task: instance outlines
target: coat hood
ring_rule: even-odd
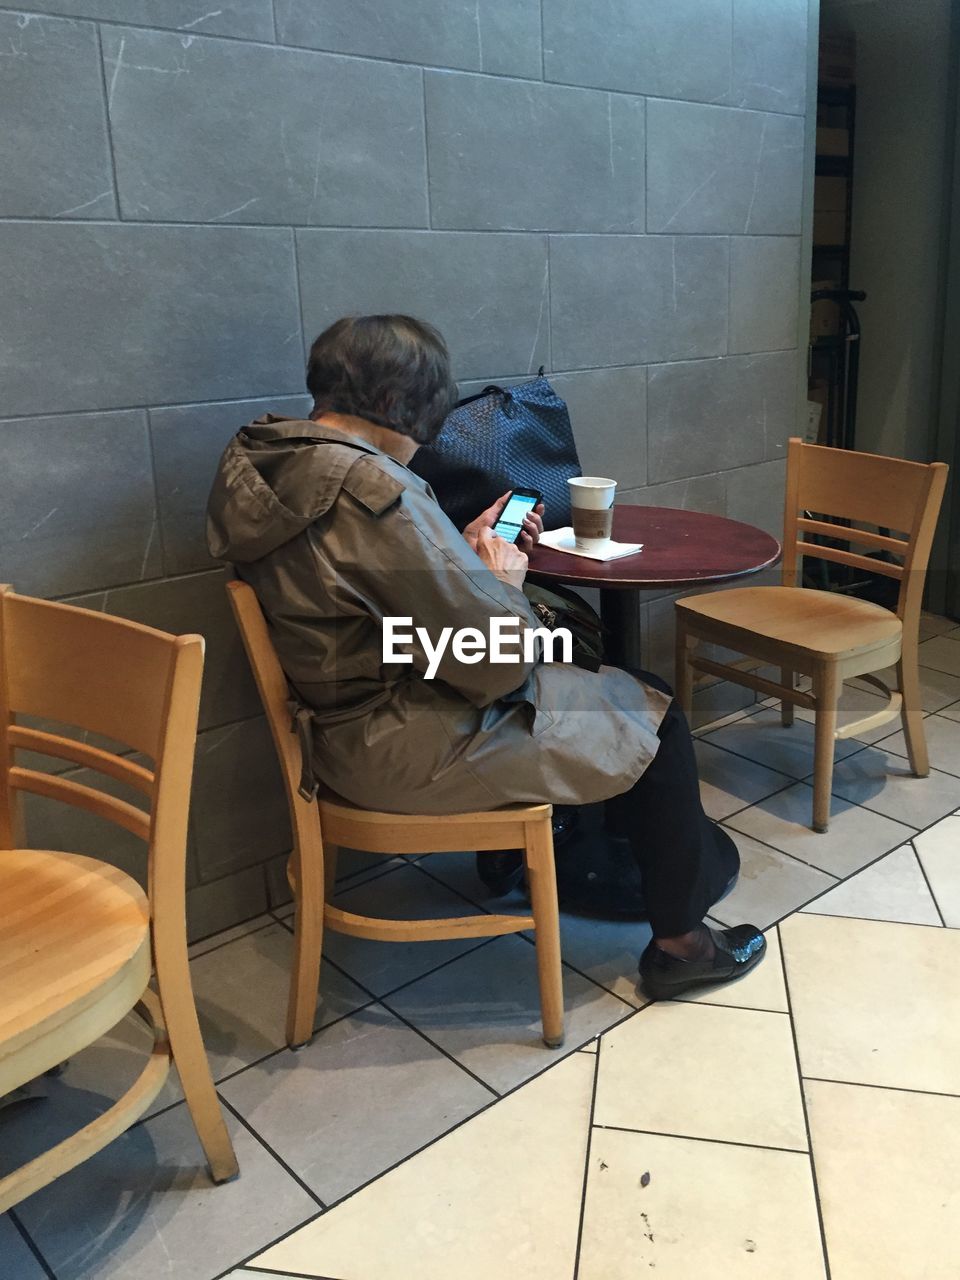
[[[231,441],[221,458],[208,502],[207,539],[211,555],[218,559],[240,564],[258,560],[294,538],[331,508],[349,472],[366,458],[386,456],[367,442],[309,421],[268,414],[242,429]],[[394,502],[404,486],[391,481],[383,496]]]

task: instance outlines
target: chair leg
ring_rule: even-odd
[[[222,1114],[201,1035],[190,978],[185,934],[178,939],[154,924],[154,955],[158,995],[170,1044],[173,1063],[177,1068],[187,1104],[214,1182],[223,1183],[239,1174],[238,1164]]]
[[[795,705],[787,700],[781,700],[781,723],[783,727],[791,727],[794,723]],[[781,668],[781,684],[791,689],[795,688],[795,672],[787,668]]]
[[[816,700],[815,723],[813,829],[821,834],[828,830],[831,804],[831,796],[839,699],[842,685],[837,664],[831,663],[819,668],[814,677],[814,695]]]
[[[544,1042],[550,1048],[560,1048],[564,1039],[564,1008],[556,874],[551,823],[547,820],[525,825],[525,864],[535,926],[535,937]]]
[[[679,610],[675,610],[676,633],[675,638],[675,671],[674,688],[675,700],[685,715],[688,722],[692,724],[692,715],[693,673],[688,661],[688,652],[694,640],[688,635],[683,613]]]
[[[286,1025],[286,1040],[289,1047],[298,1048],[308,1043],[313,1036],[319,993],[325,896],[324,881],[328,864],[325,857],[305,856],[302,849],[297,857],[294,929],[294,954],[291,970]],[[331,862],[335,871],[335,850]]]
[[[907,751],[912,771],[918,777],[929,776],[930,768],[924,725],[916,647],[908,655],[906,646],[897,667],[898,684],[902,697],[901,716]]]

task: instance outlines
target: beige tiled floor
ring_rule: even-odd
[[[650,937],[647,924],[562,917],[569,1041],[562,1053],[544,1051],[538,1039],[534,949],[525,937],[395,949],[331,937],[316,1037],[296,1055],[281,1046],[291,938],[286,912],[259,919],[194,948],[192,968],[213,1070],[241,1158],[242,1177],[225,1189],[208,1186],[184,1104],[172,1087],[144,1121],[90,1162],[0,1218],[1,1280],[131,1280],[311,1276],[334,1280],[471,1280],[496,1274],[523,1280],[686,1280],[706,1274],[754,1275],[760,1280],[824,1280],[871,1280],[955,1280],[960,1271],[960,797],[960,627],[925,618],[922,675],[933,776],[910,778],[896,724],[840,748],[830,834],[810,832],[811,725],[783,730],[776,710],[754,706],[698,733],[704,804],[737,841],[743,859],[740,883],[712,912],[723,924],[749,920],[768,930],[768,957],[746,980],[676,1002],[649,1005],[636,981],[636,958]],[[0,1171],[101,1109],[130,1076],[138,1040],[121,1028],[101,1047],[78,1057],[45,1100],[0,1111]],[[427,863],[357,864],[343,883],[343,901],[372,912],[447,914],[490,909],[467,854]],[[853,687],[844,702],[855,715],[876,696]]]
[[[651,1273],[679,1280],[703,1274],[752,1274],[773,1280],[824,1280],[829,1262],[831,1280],[954,1280],[960,1257],[960,1015],[954,979],[960,965],[960,933],[939,925],[857,918],[857,910],[918,915],[922,885],[930,912],[937,909],[908,844],[842,885],[844,916],[795,912],[770,932],[766,962],[744,980],[691,1001],[653,1004],[601,1036],[596,1054],[578,1053],[251,1261],[257,1271],[351,1280],[503,1274],[583,1280],[636,1280]],[[495,1219],[504,1253],[495,1254],[488,1229]],[[530,1212],[531,1181],[544,1191],[537,1211]]]

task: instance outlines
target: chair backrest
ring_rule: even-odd
[[[113,822],[145,840],[148,847],[147,882],[152,911],[176,920],[184,911],[187,826],[205,643],[200,635],[173,636],[130,621],[89,610],[18,595],[9,586],[0,586],[0,849],[24,845],[21,793],[31,793],[64,802]],[[16,751],[29,751],[93,770],[140,792],[149,803],[143,808],[93,786],[16,763]],[[152,768],[137,763],[119,753],[70,736],[77,730],[103,735],[148,757]],[[21,722],[25,718],[57,722],[67,733],[31,727]]]
[[[943,462],[924,464],[878,455],[814,445],[793,438],[789,440],[783,549],[783,582],[794,586],[803,556],[813,556],[890,577],[900,582],[896,613],[907,625],[919,617],[925,577],[949,468]],[[833,545],[834,540],[893,555],[896,561],[869,556]],[[810,533],[831,540],[824,545],[807,540]],[[829,518],[851,521],[851,527],[829,523]],[[872,525],[885,532],[857,528],[858,524]]]
[[[255,593],[249,585],[238,580],[227,582],[228,596],[256,682],[278,757],[287,797],[296,855],[301,861],[310,856],[316,857],[322,866],[323,846],[318,806],[315,800],[307,800],[300,794],[301,760],[298,736],[292,731],[288,702],[289,694],[287,682],[269,634],[267,623]]]

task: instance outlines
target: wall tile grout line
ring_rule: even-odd
[[[426,70],[421,67],[420,80],[420,85],[423,131],[424,158],[425,206],[427,230],[434,230],[432,208],[432,194],[430,172],[429,137],[429,130],[427,106]]]
[[[153,497],[153,521],[143,560],[144,571],[152,548],[152,540],[155,532],[159,541],[160,563],[162,572],[166,570],[167,558],[167,551],[164,533],[164,524],[161,513],[161,501],[157,473],[156,453],[154,443],[153,424],[149,409],[145,412],[145,427],[147,448],[149,453],[150,475]],[[141,581],[152,581],[156,579],[146,578],[141,572]]]
[[[545,83],[549,83],[546,81],[545,66],[545,59],[546,55],[545,42],[544,5],[544,0],[539,0],[540,51],[540,79]]]
[[[123,220],[120,201],[120,192],[113,138],[113,126],[111,116],[104,58],[101,29],[98,22],[95,26],[97,48],[97,55],[100,74],[100,87],[102,99],[102,108],[105,126],[105,132],[113,190],[113,200],[115,216],[118,221]]]
[[[308,356],[307,338],[305,328],[305,316],[303,304],[303,296],[299,257],[299,247],[296,227],[290,227],[296,300],[298,312],[302,362],[305,378]],[[304,386],[303,396],[310,398],[306,386]]]
[[[170,409],[184,409],[275,402],[280,400],[309,399],[308,391],[302,389],[279,391],[272,393],[257,392],[239,396],[171,402],[154,402],[147,404],[113,404],[93,409],[70,409],[24,414],[0,415],[0,430],[5,424],[29,421],[39,418],[63,418],[96,417],[106,414],[133,413],[149,413]],[[621,370],[644,370],[678,364],[714,364],[718,361],[733,360],[754,360],[758,356],[788,354],[796,349],[791,348],[717,356],[691,356],[678,360],[568,367],[548,367],[549,375],[615,372]],[[688,480],[707,479],[739,471],[744,467],[736,467],[727,470],[700,472],[666,481],[634,486],[623,491],[631,494],[649,488],[682,483]],[[469,383],[529,378],[529,370],[493,373],[486,378],[460,377],[458,382]],[[207,572],[222,567],[212,560],[202,571]],[[958,705],[951,703],[929,714],[939,714]],[[770,460],[760,460],[745,466],[759,466]],[[202,226],[211,224],[157,224]],[[556,239],[554,233],[528,233],[532,235],[546,234]],[[327,230],[339,228],[293,228]],[[289,225],[278,229],[290,230]],[[490,234],[516,234],[494,232]]]
[[[726,229],[676,232],[622,230],[572,230],[546,226],[524,227],[497,227],[427,226],[422,223],[363,225],[345,223],[245,221],[199,221],[194,219],[113,217],[106,218],[0,215],[0,225],[35,225],[73,227],[102,227],[183,228],[221,230],[347,232],[374,235],[385,233],[427,234],[455,236],[497,236],[528,237],[544,235],[573,239],[651,239],[718,240],[761,239],[799,241],[801,237],[795,232],[761,232],[747,234]],[[762,349],[757,351],[725,353],[752,357],[765,353]],[[773,349],[792,352],[798,349],[792,345]],[[665,363],[681,362],[688,357],[678,357]],[[692,358],[717,359],[716,355]]]
[[[266,50],[355,62],[429,69],[451,75],[480,77],[497,81],[514,81],[525,85],[613,94],[628,98],[649,97],[663,102],[712,108],[722,111],[781,117],[785,119],[804,120],[805,112],[786,112],[773,109],[728,105],[690,97],[669,97],[613,88],[604,85],[584,84],[535,77],[484,71],[475,68],[455,67],[444,64],[316,48],[304,45],[287,45],[280,42],[212,32],[187,31],[183,28],[163,27],[105,18],[85,19],[69,14],[31,11],[28,0],[26,4],[0,5],[0,12],[34,12],[38,17],[90,23],[94,22],[102,26],[152,34],[189,37],[195,40],[220,40]]]

